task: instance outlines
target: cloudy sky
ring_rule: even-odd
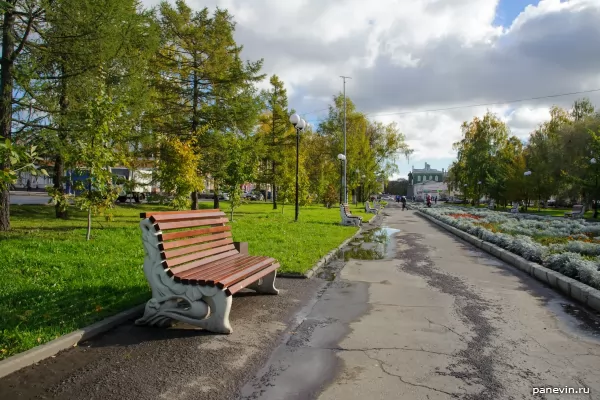
[[[587,96],[600,107],[600,91],[584,94],[514,102],[518,100],[568,93],[600,89],[600,0],[270,0],[188,0],[188,4],[195,8],[220,6],[231,11],[237,22],[236,39],[243,47],[246,59],[264,59],[264,73],[278,75],[285,81],[289,97],[289,104],[315,125],[326,116],[331,97],[342,90],[341,74],[352,77],[347,83],[346,92],[360,110],[383,122],[397,122],[415,153],[410,161],[399,161],[400,176],[406,176],[412,165],[420,169],[426,161],[436,168],[447,168],[455,157],[451,144],[459,139],[461,122],[484,114],[488,108],[506,120],[515,135],[525,139],[534,127],[549,117],[548,110],[553,104],[568,108],[578,97]],[[141,0],[146,5],[154,7],[160,0]],[[491,103],[495,105],[472,107]]]

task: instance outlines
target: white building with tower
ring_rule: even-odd
[[[440,170],[432,168],[428,163],[425,163],[425,167],[422,169],[417,169],[412,166],[412,170],[408,175],[409,184],[408,191],[408,196],[418,200],[423,199],[429,194],[434,197],[437,196],[438,198],[447,197],[450,195],[445,179],[447,175],[447,171],[444,169]]]

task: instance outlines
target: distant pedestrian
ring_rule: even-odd
[[[407,200],[405,196],[403,196],[401,197],[402,207],[403,212],[406,208],[406,202]]]
[[[26,183],[26,188],[28,192],[31,191],[32,185],[31,181],[29,178]]]
[[[434,199],[435,204],[437,204],[438,198],[439,197],[435,196],[435,201]]]

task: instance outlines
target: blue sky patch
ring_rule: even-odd
[[[505,27],[509,27],[517,16],[530,4],[537,5],[539,2],[539,0],[500,0],[499,6],[497,8],[496,17],[494,21],[494,25],[501,25]]]

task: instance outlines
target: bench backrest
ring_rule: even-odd
[[[351,215],[351,213],[349,209],[349,206],[346,204],[344,204],[343,207],[344,213],[347,215]]]
[[[224,212],[217,209],[204,210],[140,213],[142,219],[149,218],[158,234],[159,245],[163,266],[171,276],[202,265],[228,257],[239,254],[233,243],[231,232],[231,227],[226,225],[228,220]]]
[[[582,205],[574,205],[572,210],[574,214],[575,213],[579,213],[583,211],[584,206]]]

